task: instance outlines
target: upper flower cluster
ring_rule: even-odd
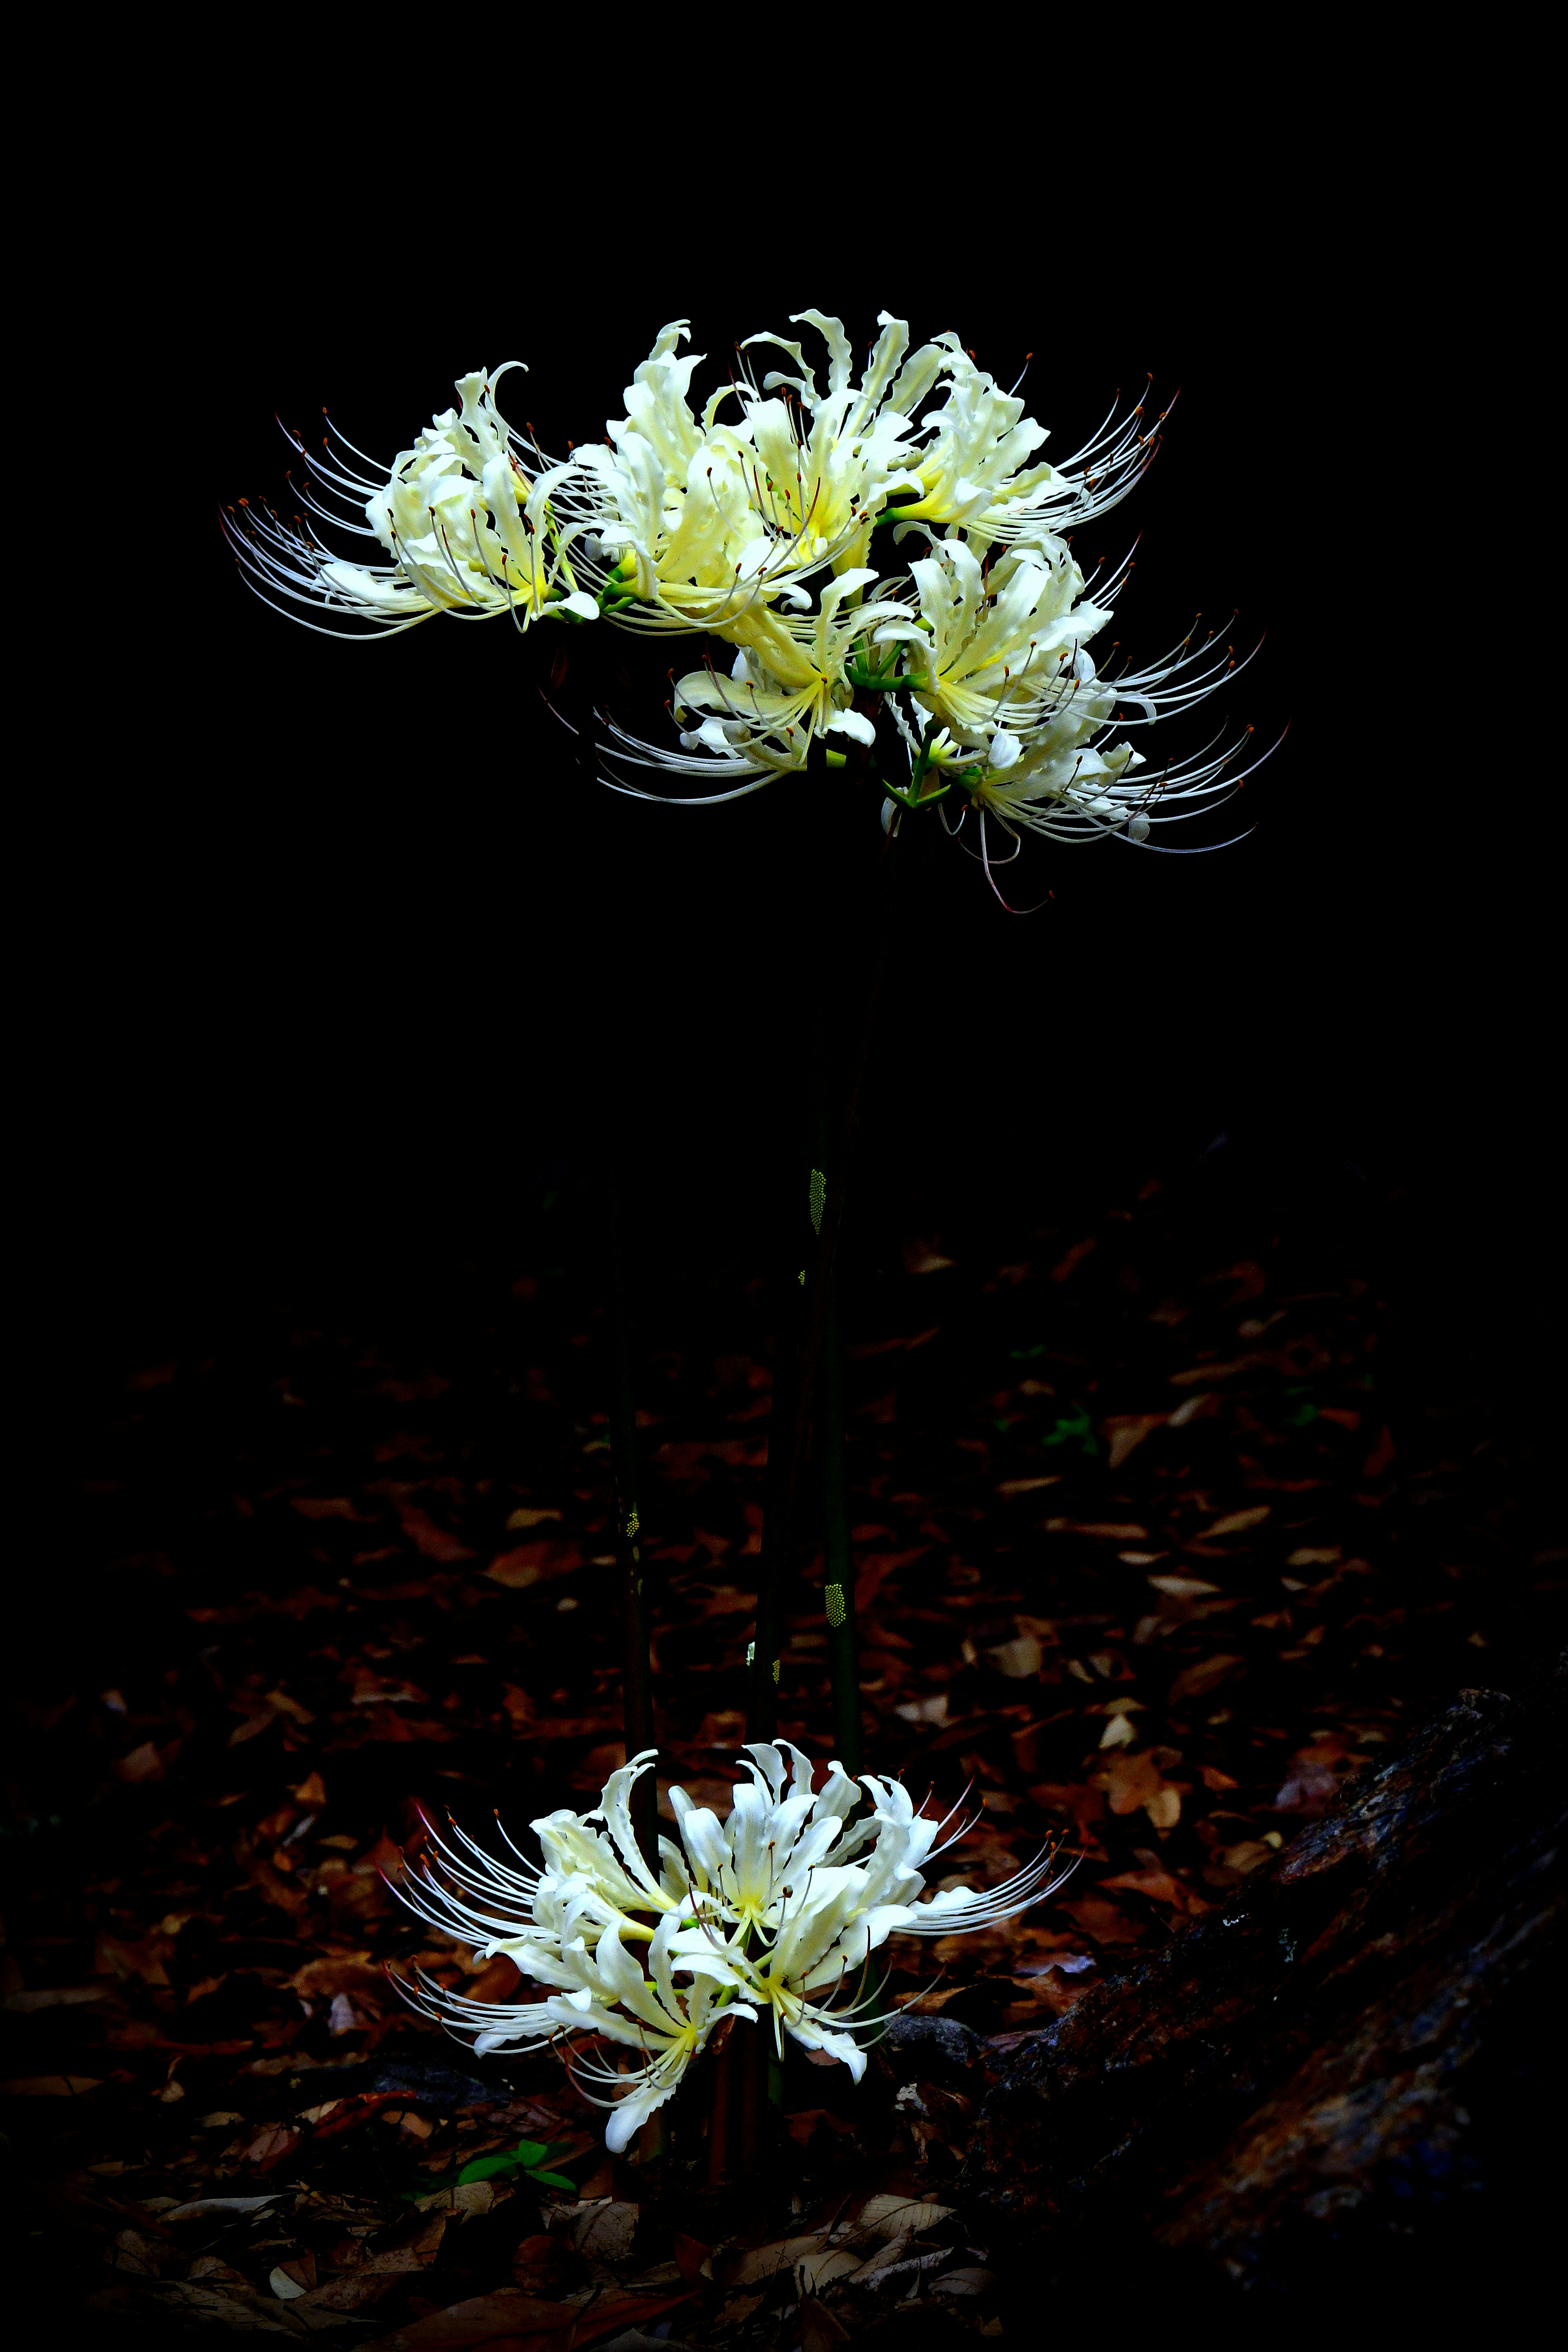
[[[677,357],[686,322],[667,326],[626,393],[626,413],[563,485],[557,503],[584,532],[577,560],[610,621],[642,630],[702,631],[735,648],[727,675],[710,660],[676,680],[679,749],[639,739],[604,717],[610,784],[637,793],[628,764],[691,782],[690,801],[730,799],[807,764],[816,744],[828,766],[873,768],[893,805],[913,806],[956,793],[977,814],[987,865],[986,819],[1072,841],[1114,835],[1142,844],[1160,819],[1194,814],[1235,783],[1228,751],[1139,777],[1146,763],[1123,733],[1209,693],[1232,666],[1229,655],[1184,643],[1145,670],[1100,677],[1089,646],[1109,623],[1122,575],[1089,583],[1063,533],[1117,504],[1148,461],[1155,438],[1135,406],[1058,469],[1037,457],[1047,435],[949,332],[911,352],[907,325],[886,315],[858,383],[842,323],[813,310],[793,321],[818,329],[828,352],[823,383],[795,341],[765,333],[739,348],[773,345],[794,363],[758,381],[746,364],[697,412],[689,391],[697,359]]]
[[[676,681],[678,742],[652,743],[595,712],[610,785],[638,793],[626,767],[650,769],[692,784],[691,801],[731,799],[817,758],[874,775],[893,809],[954,795],[978,815],[983,856],[987,819],[1064,839],[1148,839],[1153,823],[1195,814],[1237,782],[1228,750],[1151,772],[1125,733],[1210,693],[1233,666],[1227,650],[1184,642],[1142,670],[1100,676],[1089,646],[1105,629],[1123,574],[1086,582],[1065,533],[1119,503],[1149,460],[1157,436],[1139,406],[1117,415],[1059,468],[1039,456],[1047,434],[949,331],[912,350],[907,323],[884,313],[859,376],[841,321],[815,310],[794,316],[826,345],[825,378],[795,340],[762,332],[736,348],[736,370],[698,406],[686,320],[662,329],[603,439],[553,463],[500,415],[494,375],[477,371],[383,480],[331,433],[304,501],[313,517],[358,529],[389,561],[348,562],[329,553],[307,524],[245,512],[232,534],[258,590],[318,609],[327,625],[396,631],[435,615],[595,621],[642,632],[702,634],[731,648],[727,670],[709,658]],[[331,495],[359,506],[363,525],[321,502]],[[788,362],[757,377],[759,347]]]
[[[642,2063],[624,2072],[578,2057],[578,2069],[611,2092],[607,2145],[616,2152],[673,2091],[724,2018],[769,2022],[780,2050],[783,2033],[843,2061],[859,2080],[866,2060],[856,2036],[883,2022],[851,1981],[890,1934],[942,1935],[994,1924],[1040,1901],[1059,1880],[1050,1851],[989,1893],[954,1887],[917,1903],[944,1825],[916,1811],[903,1785],[867,1775],[858,1783],[833,1762],[819,1790],[808,1759],[788,1740],[752,1744],[726,1821],[670,1788],[679,1842],[660,1837],[658,1875],[642,1858],[630,1823],[630,1790],[654,1759],[650,1750],[610,1776],[597,1808],[581,1817],[563,1809],[531,1823],[545,1857],[542,1870],[500,1864],[458,1831],[457,1847],[435,1838],[435,1853],[398,1891],[429,1924],[474,1944],[486,1958],[503,1953],[547,1992],[529,2002],[483,2003],[419,1977],[416,1998],[426,2012],[474,2035],[478,2052],[523,2049],[564,2036],[596,2036],[640,2054]],[[863,1789],[873,1811],[851,1820]]]
[[[667,325],[626,394],[627,415],[608,425],[606,443],[580,451],[571,509],[591,520],[606,569],[598,575],[634,625],[679,629],[696,626],[735,637],[741,614],[798,588],[802,576],[827,566],[836,574],[865,565],[877,525],[963,532],[976,547],[1023,542],[1105,510],[1125,494],[1146,458],[1152,436],[1139,434],[1137,408],[1070,460],[1067,471],[1027,462],[1048,436],[948,332],[910,353],[908,324],[884,314],[859,383],[841,321],[809,310],[791,320],[818,329],[827,347],[827,382],[820,384],[798,342],[768,332],[750,337],[740,352],[768,344],[788,356],[796,373],[769,372],[759,385],[747,363],[696,413],[689,385],[700,358],[676,356],[688,322]]]

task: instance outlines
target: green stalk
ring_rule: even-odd
[[[614,1486],[616,1548],[621,1598],[623,1726],[627,1759],[657,1745],[654,1723],[647,1602],[642,1561],[641,1526],[636,1480],[636,1423],[631,1381],[624,1213],[618,1164],[612,1150],[610,1169],[612,1316],[611,1458]],[[648,1771],[635,1785],[631,1798],[632,1823],[644,1861],[657,1875],[658,1864],[656,1773]]]
[[[863,1752],[854,1566],[851,1545],[844,1435],[843,1357],[839,1314],[839,1282],[837,1268],[830,1274],[818,1381],[816,1430],[823,1514],[824,1596],[834,1728],[834,1752],[851,1778],[859,1775]],[[819,1227],[826,1198],[830,1123],[825,1034],[818,1034],[816,1146],[807,1197],[815,1229]]]
[[[621,1604],[623,1728],[626,1759],[657,1747],[652,1691],[648,1619],[642,1557],[642,1530],[637,1487],[636,1414],[631,1378],[627,1265],[619,1134],[612,1129],[604,1140],[609,1186],[612,1303],[611,1455],[614,1493],[615,1548]],[[597,765],[594,715],[595,688],[603,667],[597,638],[579,644],[578,765],[585,783],[596,781]],[[657,1768],[642,1775],[631,1790],[629,1808],[633,1833],[645,1864],[657,1878],[659,1873]],[[638,2159],[644,2167],[658,2163],[668,2151],[667,2117],[662,2110],[647,2119],[637,2137]]]
[[[808,1193],[802,1241],[801,1297],[792,1329],[781,1329],[770,1428],[754,1642],[752,1654],[746,1737],[751,1741],[771,1739],[777,1730],[783,1582],[794,1567],[831,1281],[844,1208],[846,1179],[876,1024],[893,919],[893,877],[904,861],[889,836],[878,866],[870,966],[848,1065],[840,1110],[826,1171],[819,1223]]]
[[[824,1503],[825,1612],[828,1629],[828,1655],[834,1721],[834,1752],[850,1778],[858,1777],[862,1768],[862,1728],[858,1647],[855,1601],[855,1567],[850,1545],[843,1423],[842,1360],[837,1279],[830,1286],[820,1371],[818,1427]]]
[[[600,1146],[605,1172],[610,1251],[610,1444],[614,1495],[615,1544],[620,1595],[624,1738],[628,1759],[656,1746],[647,1608],[644,1588],[641,1523],[637,1493],[636,1424],[630,1367],[629,1319],[621,1134],[612,1116],[605,1122]],[[574,624],[558,656],[552,686],[562,692],[563,714],[576,730],[574,758],[580,780],[586,788],[596,784],[598,754],[595,704],[604,678],[604,631],[598,627]],[[658,1864],[656,1773],[649,1772],[637,1782],[631,1798],[632,1823],[644,1861],[657,1875]]]

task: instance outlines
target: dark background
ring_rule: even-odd
[[[1510,1350],[1552,1289],[1540,868],[1494,781],[1479,694],[1478,561],[1431,485],[1439,436],[1415,371],[1436,311],[1427,246],[1393,204],[1348,228],[1352,197],[1324,201],[1258,133],[1226,200],[1143,194],[1121,226],[1049,231],[1004,251],[949,218],[923,246],[846,232],[839,254],[759,269],[739,226],[670,239],[632,213],[609,260],[590,209],[562,232],[485,239],[472,217],[349,234],[327,205],[279,212],[233,182],[170,221],[153,262],[134,234],[108,227],[123,412],[153,421],[145,478],[125,486],[131,569],[110,652],[63,673],[64,764],[27,881],[27,1067],[44,1341],[69,1378],[85,1353],[156,1350],[258,1300],[344,1282],[381,1291],[512,1245],[542,1195],[586,1180],[608,1118],[633,1165],[644,1245],[679,1262],[765,1251],[766,1192],[794,1120],[781,1053],[803,982],[855,929],[876,806],[817,806],[788,783],[710,813],[648,809],[578,784],[541,703],[535,645],[441,619],[388,641],[339,646],[295,627],[247,597],[216,531],[221,501],[289,495],[273,409],[301,428],[325,405],[354,443],[390,459],[473,364],[526,358],[509,403],[552,446],[598,433],[663,319],[689,312],[712,372],[728,341],[809,302],[841,311],[861,347],[886,305],[923,335],[952,323],[1005,383],[1033,350],[1028,401],[1064,455],[1147,373],[1157,406],[1180,391],[1156,464],[1125,504],[1079,540],[1080,556],[1139,549],[1111,629],[1139,659],[1172,645],[1197,613],[1262,651],[1243,679],[1159,741],[1197,743],[1221,717],[1286,739],[1237,804],[1254,830],[1206,859],[1028,845],[1009,916],[952,845],[905,929],[868,1119],[861,1195],[901,1230],[936,1233],[952,1218],[1046,1219],[1140,1172],[1189,1164],[1223,1133],[1235,1164],[1310,1184],[1343,1166],[1401,1202],[1415,1283]],[[823,876],[843,883],[836,912],[814,912]]]

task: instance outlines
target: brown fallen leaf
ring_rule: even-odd
[[[673,2243],[674,2257],[682,2278],[689,2284],[695,2286],[702,2279],[710,2279],[712,2275],[712,2247],[696,2238],[677,2232]]]
[[[390,2335],[372,2340],[371,2352],[470,2352],[470,2347],[494,2344],[497,2352],[533,2352],[533,2345],[548,2346],[559,2330],[574,2326],[573,2346],[581,2346],[658,2317],[689,2298],[690,2289],[669,2294],[628,2292],[606,2294],[584,2306],[529,2296],[515,2288],[502,2288],[416,2319]]]
[[[288,1716],[292,1721],[302,1726],[308,1725],[315,1720],[315,1715],[281,1688],[275,1688],[264,1694],[267,1703],[278,1713]]]
[[[1102,1945],[1138,1942],[1143,1931],[1117,1905],[1100,1895],[1084,1895],[1059,1906],[1093,1941]]]
[[[435,2127],[429,2121],[412,2109],[401,2108],[395,2105],[382,2112],[380,2120],[384,2125],[399,2128],[410,2136],[420,2140],[428,2139],[433,2134]]]
[[[1151,1866],[1121,1874],[1099,1882],[1107,1889],[1126,1889],[1142,1894],[1157,1902],[1172,1905],[1181,1910],[1201,1912],[1211,1907],[1163,1868]]]
[[[101,2087],[103,2079],[78,2074],[56,2074],[25,2075],[0,2082],[0,2092],[16,2096],[73,2096],[84,2095]]]
[[[1118,1541],[1132,1541],[1147,1538],[1149,1530],[1141,1523],[1096,1521],[1081,1522],[1065,1517],[1053,1517],[1046,1521],[1046,1531],[1051,1533],[1068,1532],[1080,1534],[1093,1538]]]
[[[1043,1811],[1066,1813],[1082,1832],[1104,1815],[1105,1803],[1098,1774],[1095,1781],[1065,1783],[1053,1781],[1037,1782],[1026,1790],[1030,1801]],[[1031,1759],[1030,1742],[1032,1735],[1028,1729],[1015,1736],[1022,1769],[1028,1770]]]
[[[1082,1262],[1098,1246],[1098,1236],[1090,1235],[1071,1245],[1050,1270],[1049,1279],[1056,1284],[1065,1283]]]
[[[1173,1828],[1180,1816],[1180,1790],[1167,1780],[1148,1752],[1136,1755],[1120,1754],[1111,1758],[1103,1770],[1095,1775],[1098,1784],[1105,1790],[1111,1813],[1121,1816],[1143,1807],[1156,1828]]]
[[[796,2290],[803,2297],[816,2297],[825,2287],[854,2275],[864,2268],[863,2258],[840,2246],[828,2246],[804,2257],[795,2265]]]
[[[296,2303],[294,2308],[300,2313],[318,2312],[353,2313],[363,2309],[383,2298],[399,2284],[399,2273],[394,2269],[377,2270],[365,2266],[352,2269],[324,2283]]]
[[[175,2207],[163,2217],[166,2222],[201,2217],[213,2213],[232,2213],[244,2215],[261,2212],[277,2202],[282,2190],[257,2196],[222,2196],[195,2199]],[[223,2119],[238,2121],[238,2116]]]
[[[422,1507],[399,1500],[396,1506],[405,1535],[424,1556],[443,1564],[449,1564],[475,1558],[475,1553],[452,1533],[437,1526]]]
[[[1395,1458],[1395,1448],[1389,1429],[1384,1425],[1363,1465],[1362,1475],[1368,1480],[1380,1477]]]
[[[823,2250],[827,2241],[824,2231],[816,2231],[774,2240],[760,2246],[739,2250],[726,2259],[722,2267],[722,2283],[728,2286],[748,2287],[789,2273],[796,2263]]]
[[[918,1238],[906,1243],[903,1249],[903,1262],[906,1272],[912,1276],[925,1275],[952,1267],[957,1262],[942,1255],[932,1239]]]
[[[1247,1874],[1272,1859],[1275,1849],[1263,1840],[1244,1840],[1217,1853],[1215,1859],[1221,1869]]]
[[[858,1612],[865,1612],[870,1610],[883,1583],[904,1567],[923,1556],[930,1548],[924,1543],[906,1549],[866,1553],[860,1558],[856,1587],[856,1605]]]
[[[1108,1467],[1113,1472],[1119,1469],[1135,1449],[1157,1428],[1163,1426],[1169,1417],[1164,1413],[1111,1415],[1100,1425],[1109,1445]]]
[[[1244,1533],[1260,1525],[1270,1514],[1272,1506],[1261,1505],[1239,1510],[1221,1517],[1210,1526],[1199,1531],[1199,1540],[1208,1541],[1230,1535]]]
[[[29,2014],[50,2008],[71,2006],[104,2000],[113,1997],[111,1987],[100,1981],[85,1985],[21,1990],[8,1993],[4,2000],[4,2009],[10,2012]]]
[[[291,1914],[297,1915],[308,1907],[310,1896],[304,1888],[295,1885],[276,1869],[269,1859],[256,1850],[248,1834],[242,1834],[233,1848],[234,1860],[268,1902]]]
[[[521,2239],[512,2256],[513,2283],[524,2294],[549,2300],[558,2298],[572,2289],[585,2274],[581,2258],[557,2236],[539,2232]]]
[[[1175,1706],[1183,1698],[1204,1696],[1247,1663],[1239,1654],[1221,1654],[1183,1669],[1173,1679],[1168,1694],[1168,1704]]]
[[[165,1964],[175,1949],[174,1938],[155,1933],[138,1940],[100,1932],[95,1944],[94,1969],[101,1976],[112,1975],[123,1980],[137,1979],[150,1986],[163,1989],[171,1984]]]
[[[1321,1813],[1337,1792],[1343,1771],[1347,1750],[1344,1742],[1333,1738],[1313,1741],[1295,1753],[1289,1760],[1283,1783],[1273,1801],[1272,1811],[1315,1816]],[[1342,1765],[1342,1771],[1335,1771],[1336,1763]]]
[[[279,1721],[279,1713],[268,1698],[254,1690],[241,1690],[232,1694],[228,1702],[231,1711],[241,1714],[244,1719],[230,1734],[227,1745],[231,1748],[243,1744],[273,1728]]]
[[[416,2209],[446,2218],[455,2214],[460,2217],[488,2213],[514,2196],[515,2189],[504,2181],[480,2180],[467,2183],[456,2182],[446,2188],[426,2193],[416,2199]],[[499,2146],[500,2141],[480,2143],[484,2147]]]
[[[803,2297],[800,2309],[801,2352],[832,2352],[832,2347],[849,2340],[848,2332],[841,2324],[831,2309],[813,2295]]]
[[[791,2111],[784,2117],[785,2129],[790,2138],[801,2148],[807,2147],[819,2131],[826,2130],[836,2136],[853,2134],[855,2126],[851,2121],[828,2109],[815,2108]],[[815,2057],[826,2053],[808,2053]]]
[[[1008,1679],[1024,1680],[1037,1676],[1044,1660],[1044,1649],[1039,1635],[1031,1631],[1021,1633],[1013,1639],[986,1650],[983,1654],[996,1670]]]
[[[574,2249],[587,2260],[614,2264],[628,2260],[640,2215],[640,2207],[633,2202],[613,2198],[596,2200],[582,2200],[564,2224]]]
[[[509,1590],[521,1590],[582,1568],[583,1555],[576,1544],[565,1539],[543,1538],[516,1547],[494,1558],[483,1574]]]
[[[289,2155],[299,2143],[300,2134],[294,2127],[282,2124],[265,2125],[242,2152],[242,2160],[260,2171],[269,2169]]]
[[[290,1990],[306,1997],[329,2000],[339,1991],[363,1992],[373,1998],[385,1993],[385,1978],[379,1964],[374,1961],[368,1949],[359,1949],[316,1958],[305,1963],[287,1980]]]
[[[642,2328],[646,2322],[656,2320],[693,2298],[694,2290],[684,2286],[676,2290],[612,2290],[584,2308],[578,2319],[574,2347]]]
[[[356,1706],[427,1704],[429,1694],[403,1676],[384,1675],[363,1664],[357,1662],[344,1668],[340,1678],[351,1685],[351,1703]]]
[[[955,2207],[895,2189],[873,2194],[861,2204],[855,2216],[856,2231],[871,2231],[885,2243],[899,2236],[921,2235],[952,2217]]]

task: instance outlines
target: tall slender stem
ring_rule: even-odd
[[[862,1764],[862,1731],[854,1563],[850,1543],[843,1424],[842,1357],[836,1276],[830,1286],[819,1379],[818,1443],[821,1461],[824,1515],[825,1598],[836,1755],[849,1777],[858,1777]]]
[[[622,1165],[623,1139],[616,1122],[619,1105],[608,1105],[600,1143],[605,1176],[610,1247],[610,1421],[616,1552],[621,1599],[623,1724],[627,1759],[655,1746],[647,1615],[643,1577],[641,1522],[637,1492],[636,1422],[630,1368],[629,1307]],[[592,788],[598,774],[596,698],[605,677],[605,649],[602,626],[574,625],[552,674],[552,688],[562,692],[563,713],[575,730],[574,761],[582,783]],[[657,1875],[658,1861],[656,1775],[648,1772],[635,1785],[630,1804],[632,1824],[643,1858]]]
[[[609,1172],[612,1305],[611,1458],[615,1493],[616,1549],[621,1594],[623,1721],[627,1759],[656,1746],[649,1654],[648,1622],[642,1562],[641,1526],[636,1478],[636,1421],[631,1381],[625,1216],[619,1165],[612,1146]],[[656,1775],[650,1772],[640,1777],[630,1796],[633,1828],[645,1861],[657,1874],[658,1864]]]
[[[736,2023],[731,2020],[723,2045],[713,2053],[709,2066],[711,2085],[707,2156],[708,2182],[710,2187],[719,2188],[729,2184],[731,2162],[731,2123],[736,2070],[742,2054],[735,2042]]]
[[[629,1291],[625,1208],[618,1136],[611,1132],[605,1142],[608,1174],[612,1308],[610,1418],[616,1551],[621,1602],[623,1727],[626,1759],[657,1747],[652,1695],[648,1617],[642,1559],[642,1532],[637,1485],[636,1413],[631,1376]],[[642,1775],[632,1788],[629,1805],[633,1833],[644,1861],[657,1878],[659,1872],[657,1769]],[[644,2122],[638,2136],[638,2158],[645,2165],[657,2165],[667,2152],[667,2117],[659,2111]]]
[[[852,1045],[818,1222],[809,1218],[804,1242],[803,1297],[794,1333],[781,1332],[770,1426],[758,1597],[747,1717],[748,1740],[772,1739],[777,1728],[782,1591],[794,1562],[832,1273],[843,1213],[847,1175],[878,1013],[893,916],[892,878],[901,862],[889,837],[876,873],[872,950],[861,1010]]]

